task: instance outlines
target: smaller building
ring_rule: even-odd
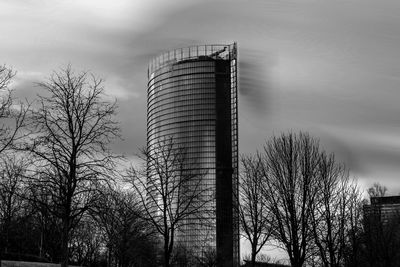
[[[394,220],[400,219],[400,196],[384,196],[382,197],[371,197],[370,199],[371,205],[364,205],[364,213],[366,222],[372,220],[382,223],[384,226],[390,223]]]
[[[364,223],[363,246],[365,257],[367,262],[364,266],[384,267],[393,266],[400,266],[400,196],[387,196],[385,197],[371,197],[369,205],[364,205]]]

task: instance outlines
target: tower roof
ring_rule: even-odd
[[[161,54],[152,59],[149,64],[148,69],[148,76],[155,71],[160,68],[169,64],[192,59],[199,59],[203,58],[220,59],[230,60],[231,59],[236,58],[237,51],[236,46],[238,44],[235,43],[226,45],[220,44],[200,45],[181,48],[175,49]]]

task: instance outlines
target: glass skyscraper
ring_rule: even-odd
[[[196,159],[191,167],[205,173],[196,179],[200,179],[196,184],[207,191],[207,198],[211,199],[204,208],[204,213],[207,218],[189,217],[190,223],[185,224],[176,235],[176,243],[185,245],[200,254],[211,247],[217,251],[218,266],[239,266],[239,224],[237,212],[238,172],[238,134],[237,111],[237,43],[229,45],[204,45],[178,49],[161,54],[150,62],[148,72],[147,134],[147,145],[150,152],[154,143],[163,138],[172,138],[176,144],[185,148],[187,158]],[[208,223],[202,223],[205,218]],[[211,209],[211,213],[206,212]]]

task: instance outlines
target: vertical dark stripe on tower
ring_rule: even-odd
[[[231,96],[230,73],[230,62],[225,60],[216,60],[215,68],[216,90],[216,226],[217,260],[218,266],[233,266],[232,257],[233,259],[233,237],[232,212],[233,208],[232,191],[232,176],[233,172],[232,161],[231,114]]]

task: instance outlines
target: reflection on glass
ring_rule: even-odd
[[[231,235],[233,262],[239,262],[239,249],[238,222],[234,207],[237,205],[233,196],[237,190],[237,110],[236,45],[207,45],[173,50],[163,54],[151,61],[149,65],[147,135],[149,150],[153,147],[158,139],[172,136],[175,143],[186,148],[187,168],[191,170],[196,169],[203,171],[200,184],[201,189],[208,189],[205,193],[206,197],[212,200],[203,207],[202,216],[192,216],[186,219],[184,226],[177,234],[177,243],[185,244],[199,253],[210,248],[217,248],[217,221],[216,217],[217,197],[216,187],[217,179],[217,166],[221,160],[221,152],[218,154],[224,142],[229,141],[228,155],[230,164],[229,178],[232,180],[230,188],[223,188],[223,194],[231,194],[232,210],[228,215],[220,215],[218,220],[233,228]],[[219,130],[217,122],[221,123],[221,117],[228,130]],[[187,183],[187,191],[193,190],[197,182],[193,180],[193,184]],[[221,95],[228,96],[221,100]],[[228,91],[221,94],[221,90]],[[220,135],[223,135],[223,142]]]

